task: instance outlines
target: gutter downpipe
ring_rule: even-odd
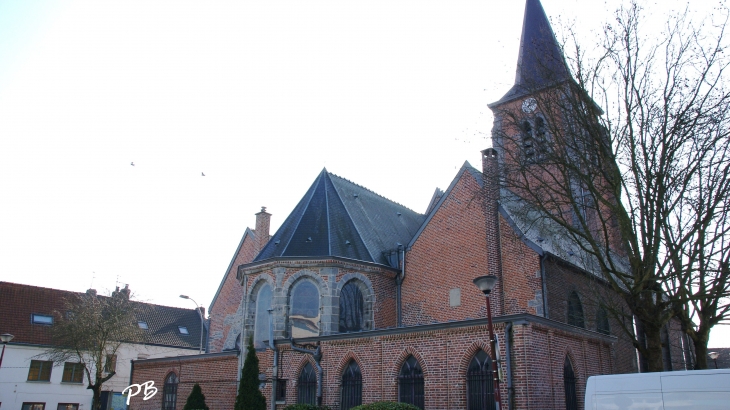
[[[271,393],[270,410],[276,410],[276,399],[278,376],[278,350],[274,344],[273,320],[273,316],[274,308],[268,309],[269,317],[269,346],[273,351],[273,363],[272,370],[271,389]]]
[[[302,353],[312,355],[315,361],[315,365],[317,369],[318,376],[317,383],[317,405],[322,407],[322,396],[323,374],[323,369],[320,364],[322,356],[321,349],[321,345],[319,341],[315,350],[306,349],[296,346],[294,340],[290,338],[290,343],[292,350]]]
[[[542,294],[543,310],[543,317],[547,319],[549,318],[548,311],[548,303],[547,299],[548,297],[547,293],[546,278],[546,263],[548,256],[544,251],[540,258],[540,269],[542,285],[542,290],[543,296]]]
[[[396,278],[396,285],[397,313],[397,327],[402,327],[402,310],[401,306],[402,302],[402,284],[404,280],[405,276],[405,247],[401,244],[397,244],[400,251],[399,256],[401,266],[401,270],[400,274]]]
[[[505,360],[506,362],[507,381],[508,399],[508,410],[514,410],[514,390],[512,377],[511,360],[511,340],[512,322],[507,322],[505,330],[505,348],[506,356]]]

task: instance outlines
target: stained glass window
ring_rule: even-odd
[[[364,298],[360,289],[356,282],[351,281],[342,288],[339,301],[339,332],[343,333],[346,332],[360,331],[364,329],[365,320],[364,315]]]
[[[585,324],[583,311],[582,304],[579,297],[576,292],[571,292],[568,299],[568,313],[567,318],[568,324],[575,326],[584,328]]]
[[[291,326],[292,338],[302,338],[315,336],[319,335],[320,307],[320,301],[318,288],[315,284],[306,280],[297,283],[291,292],[291,309],[289,318]]]
[[[269,315],[268,310],[271,306],[272,296],[273,296],[271,287],[267,284],[265,284],[259,289],[256,300],[256,311],[254,333],[254,347],[257,349],[261,349],[266,347],[263,342],[269,340]]]

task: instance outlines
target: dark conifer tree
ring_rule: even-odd
[[[249,338],[246,357],[242,372],[235,406],[235,410],[266,410],[266,400],[259,388],[259,362],[254,347],[252,338]]]
[[[188,397],[185,405],[183,410],[209,410],[209,408],[205,402],[205,396],[203,395],[201,387],[196,383],[193,388],[191,393]]]

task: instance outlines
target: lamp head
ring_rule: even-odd
[[[0,341],[4,344],[5,344],[11,341],[14,337],[14,335],[7,333],[0,335]]]
[[[183,299],[188,299],[190,298],[186,295],[180,295],[179,297]]]
[[[711,359],[716,360],[719,356],[720,354],[717,352],[710,352],[709,355]]]
[[[485,276],[481,276],[474,279],[473,282],[481,292],[482,292],[486,295],[490,294],[495,285],[497,281],[497,276],[493,275],[487,275]]]

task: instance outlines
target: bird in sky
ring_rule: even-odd
[[[202,171],[201,174],[202,176],[206,176],[205,175]]]
[[[131,162],[131,166],[135,166],[134,162]]]

